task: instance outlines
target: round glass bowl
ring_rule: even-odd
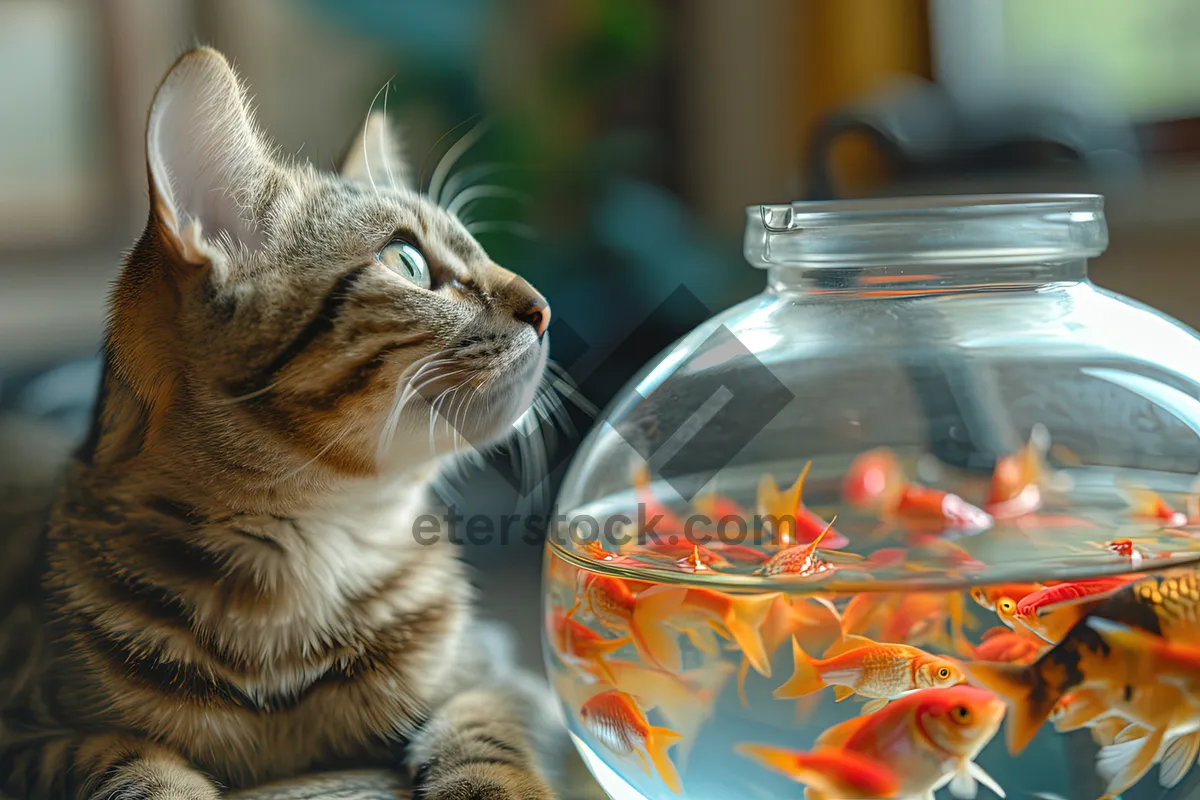
[[[1097,797],[1134,786],[1187,788],[1200,736],[1200,699],[1150,672],[1128,673],[1139,660],[1094,655],[1199,636],[1193,562],[1200,556],[1200,510],[1191,495],[1200,464],[1200,341],[1193,331],[1151,309],[1089,283],[1086,263],[1108,244],[1102,197],[1084,195],[923,198],[762,206],[747,210],[746,260],[766,271],[766,290],[699,326],[647,366],[610,408],[577,454],[563,486],[547,551],[544,594],[547,665],[577,745],[610,797],[768,798],[808,789],[810,797],[1028,796]],[[1146,692],[1156,701],[1183,711],[1167,720],[1143,718]]]

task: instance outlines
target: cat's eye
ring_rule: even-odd
[[[430,288],[430,276],[428,266],[424,257],[416,247],[405,241],[396,240],[389,243],[381,249],[377,255],[377,259],[384,265],[392,269],[413,283],[424,288]]]

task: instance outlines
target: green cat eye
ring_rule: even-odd
[[[393,241],[380,250],[377,257],[381,263],[396,271],[410,281],[424,288],[430,288],[430,279],[428,266],[424,257],[416,247],[404,241]]]

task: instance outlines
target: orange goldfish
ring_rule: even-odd
[[[782,547],[809,544],[823,536],[826,547],[835,549],[845,546],[850,542],[844,535],[832,529],[832,522],[827,523],[818,515],[806,507],[803,502],[803,492],[805,481],[812,465],[810,460],[802,469],[795,483],[785,491],[781,493],[772,475],[764,475],[759,485],[758,504],[760,512],[774,527],[775,545]]]
[[[818,556],[817,551],[818,546],[829,537],[833,523],[832,519],[823,532],[807,544],[790,546],[778,552],[753,573],[765,577],[807,578],[811,579],[831,576],[836,569],[836,565]]]
[[[810,595],[790,599],[785,595],[779,595],[760,628],[760,633],[768,661],[783,643],[795,637],[803,646],[816,648],[830,643],[841,636],[839,615],[835,607],[825,598]],[[737,689],[740,702],[744,706],[748,705],[745,683],[751,665],[748,657],[743,652],[737,675]]]
[[[551,642],[556,653],[564,663],[580,668],[613,684],[615,678],[604,659],[629,643],[629,636],[616,639],[605,639],[588,627],[568,616],[564,609],[558,608],[553,611],[551,622]]]
[[[681,668],[682,658],[677,641],[662,624],[681,606],[682,597],[676,587],[656,586],[634,593],[627,582],[617,578],[580,571],[576,608],[567,614],[572,617],[574,610],[585,604],[597,621],[611,630],[629,634],[639,654],[650,665],[676,672]]]
[[[853,597],[843,612],[843,630],[846,634],[869,635],[877,640],[917,645],[927,644],[968,655],[970,649],[963,633],[963,627],[971,622],[968,618],[961,595],[953,592],[939,593],[915,592],[904,595],[861,592]],[[948,621],[951,630],[948,638],[946,631]]]
[[[1161,495],[1148,489],[1136,487],[1126,489],[1130,505],[1130,515],[1136,519],[1157,523],[1164,527],[1180,527],[1188,524],[1188,518],[1186,514],[1174,510]]]
[[[646,773],[652,775],[651,762],[667,787],[675,794],[682,793],[682,782],[667,750],[682,738],[676,731],[651,725],[633,697],[623,692],[612,690],[595,695],[581,706],[579,714],[583,726],[608,749],[617,755],[637,755]],[[645,760],[648,754],[650,763]]]
[[[996,611],[998,599],[1006,597],[1013,601],[1013,608],[1024,597],[1043,588],[1041,583],[1009,583],[989,586],[975,587],[970,590],[970,595],[977,604],[990,611]]]
[[[1138,683],[1164,683],[1179,690],[1190,712],[1177,709],[1171,716],[1171,728],[1166,732],[1164,743],[1169,742],[1161,756],[1160,785],[1167,789],[1175,786],[1195,764],[1200,753],[1200,642],[1174,642],[1139,629],[1097,617],[1088,620],[1088,624],[1110,645],[1123,651],[1135,661],[1130,670],[1142,679]],[[1151,729],[1146,732],[1144,749],[1150,747],[1159,731]]]
[[[733,565],[728,560],[708,547],[691,541],[687,538],[672,535],[662,540],[653,540],[641,543],[633,542],[622,543],[618,551],[624,556],[645,556],[680,561],[694,559],[699,564],[705,567],[727,568]]]
[[[852,506],[864,510],[875,511],[885,518],[895,518],[907,526],[922,530],[977,532],[990,528],[994,521],[991,515],[955,494],[922,486],[908,481],[894,454],[888,449],[876,449],[860,455],[852,463],[843,481],[842,491],[845,498]]]
[[[984,509],[996,519],[1008,519],[1032,513],[1042,506],[1042,494],[1041,485],[1046,469],[1044,458],[1050,447],[1049,436],[1044,426],[1036,424],[1031,432],[1029,441],[1017,452],[998,459],[994,468],[989,494]]]
[[[999,627],[988,630],[983,634],[981,643],[973,648],[972,657],[977,660],[988,661],[1000,661],[1022,663],[1032,663],[1040,654],[1043,645],[1038,641],[1031,641],[1030,637],[1004,627]]]
[[[962,682],[966,678],[954,662],[907,645],[879,643],[863,637],[849,636],[832,646],[823,659],[813,659],[793,640],[794,673],[790,679],[774,692],[776,698],[792,698],[804,696],[832,684],[835,688],[835,697],[838,702],[853,694],[872,699],[863,708],[864,713],[870,713],[886,705],[889,700],[918,689],[948,687]]]
[[[736,752],[759,761],[764,765],[806,786],[804,797],[808,800],[881,800],[899,797],[900,782],[894,771],[880,762],[852,752],[830,748],[824,748],[806,753],[762,745],[740,744],[734,747]]]
[[[1116,795],[1133,784],[1151,767],[1165,742],[1200,729],[1200,719],[1185,690],[1146,671],[1144,659],[1131,658],[1127,652],[1108,644],[1093,626],[1103,626],[1107,621],[1147,631],[1174,641],[1200,641],[1200,574],[1192,570],[1170,570],[1125,585],[1094,608],[1084,622],[1071,628],[1062,641],[1029,666],[978,662],[966,666],[969,679],[1004,696],[1011,711],[1005,731],[1009,749],[1014,755],[1023,750],[1065,695],[1081,690],[1091,690],[1101,701],[1094,707],[1107,709],[1149,731],[1144,736],[1114,743],[1100,752],[1097,769],[1108,782],[1109,794]]]
[[[676,749],[677,760],[682,767],[686,765],[690,747],[704,722],[710,717],[718,696],[734,670],[733,665],[723,660],[715,660],[697,669],[678,675],[659,670],[653,670],[632,662],[618,660],[610,663],[614,688],[638,699],[647,713],[657,708],[667,724],[682,737]]]
[[[1125,575],[1057,583],[1027,595],[1018,602],[1012,613],[1013,620],[1023,625],[1051,644],[1059,642],[1073,626],[1086,616],[1088,612],[1108,595],[1141,576]]]
[[[760,628],[780,594],[734,595],[704,588],[663,585],[655,589],[676,598],[672,604],[663,606],[661,616],[657,611],[653,619],[662,625],[667,625],[688,635],[693,644],[705,652],[716,648],[703,635],[711,630],[716,630],[736,642],[755,670],[765,677],[771,677],[771,667],[760,632]],[[677,643],[674,652],[679,653]]]
[[[902,696],[876,712],[857,717],[829,728],[816,741],[814,752],[829,749],[866,758],[891,771],[900,782],[895,796],[910,798],[931,796],[935,789],[949,782],[950,793],[958,798],[976,797],[978,783],[983,783],[1003,798],[1005,792],[974,760],[999,729],[1005,710],[1004,703],[992,694],[974,687],[961,686],[925,689]],[[791,751],[760,745],[740,745],[737,749],[774,769],[787,769]],[[806,792],[806,799],[815,796]]]

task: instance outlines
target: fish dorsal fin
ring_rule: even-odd
[[[854,688],[842,685],[835,685],[834,690],[835,702],[840,702],[854,695]]]
[[[823,655],[823,659],[829,659],[855,649],[872,646],[877,643],[867,637],[854,634],[846,634],[839,640],[834,642]]]
[[[810,460],[805,463],[794,484],[783,493],[781,500],[782,505],[781,512],[787,514],[795,514],[798,509],[802,504],[804,486],[808,475],[812,465],[812,461]]]

